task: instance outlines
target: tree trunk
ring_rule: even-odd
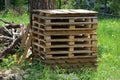
[[[55,7],[55,0],[30,0],[30,10],[37,9],[54,9]]]
[[[107,0],[105,0],[105,4],[104,2],[105,8],[105,14],[107,10]]]
[[[5,0],[5,11],[9,11],[8,10],[10,7],[10,0]]]
[[[31,18],[32,20],[31,16],[32,18],[32,10],[39,9],[55,9],[55,1],[57,0],[30,0],[30,23],[33,23],[32,22]],[[31,24],[31,25],[32,25],[33,24]]]

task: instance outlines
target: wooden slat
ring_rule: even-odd
[[[47,20],[56,19],[75,19],[73,20],[78,19],[98,19],[97,16],[87,16],[81,17],[83,16],[74,17],[76,16],[72,17],[56,17],[58,16],[53,17],[55,16],[51,17],[50,16],[48,17],[39,15],[35,14],[34,14],[33,18],[36,17],[34,18],[38,18],[46,20],[49,19]]]
[[[33,30],[34,28],[40,30],[45,31],[45,29],[41,28],[38,26],[32,26]]]
[[[66,10],[61,9],[63,10],[58,9],[60,10],[33,10],[33,12],[38,12],[46,14],[51,14],[49,15],[53,14],[57,15],[62,14],[66,15],[64,14],[71,14],[69,15],[76,14],[97,14],[97,12],[93,11],[86,10],[82,9],[78,9],[74,10],[76,9]]]
[[[71,30],[67,31],[63,30],[64,31],[47,31],[46,30],[45,35],[70,35],[83,34],[92,34],[96,32],[92,31],[83,31],[77,30],[75,31]]]
[[[97,41],[97,38],[81,38],[79,39],[47,39],[46,42],[58,42],[71,41]]]
[[[37,34],[42,36],[46,36],[43,34],[38,32],[32,31],[32,33]],[[34,37],[34,36],[33,35],[33,37]]]
[[[72,45],[74,46],[66,45],[56,45],[52,46],[54,45],[48,46],[45,47],[47,48],[59,48],[64,47],[62,48],[74,47],[97,47],[97,45],[85,44],[81,44],[83,45]],[[37,44],[37,43],[36,42],[36,44]]]
[[[20,48],[23,48],[25,44],[26,40],[28,36],[29,28],[31,27],[27,27],[26,31],[23,35],[23,37],[21,43]]]
[[[45,24],[41,23],[40,23],[37,21],[32,21],[33,25],[36,24],[44,26],[47,26]]]
[[[45,25],[74,25],[87,24],[98,24],[95,22],[72,22],[74,23],[66,22],[57,22],[53,23],[45,23]]]
[[[26,57],[28,50],[29,49],[31,45],[32,34],[31,32],[28,40],[26,44],[25,50],[21,58],[18,63],[18,64],[22,64],[23,62],[26,58]]]
[[[41,45],[37,44],[39,43],[32,42],[32,44],[42,48],[45,48],[45,46]]]
[[[39,39],[38,37],[33,37],[33,41],[35,39],[43,42],[45,43],[47,42],[43,39]]]
[[[90,58],[93,59],[97,57],[96,55],[94,56],[95,55],[91,56],[88,55],[84,56],[74,56],[74,55],[71,57],[66,55],[66,56],[63,55],[62,57],[62,53],[60,57],[60,55],[58,56],[54,56],[50,54],[48,55],[49,54],[44,54],[45,57],[43,58],[48,59],[69,59],[67,58],[72,59],[76,58],[83,59],[85,58],[88,59]]]
[[[73,53],[95,53],[97,51],[85,50],[73,50],[75,51],[71,51],[72,54]],[[47,52],[46,54],[68,54],[71,52],[70,51],[49,51],[51,52]],[[40,52],[44,54],[45,54],[45,52],[41,51]]]
[[[23,49],[25,45],[26,39],[27,39],[30,27],[28,26],[25,33],[23,35],[22,40],[20,45],[20,49]],[[19,53],[16,53],[16,61],[17,63],[20,58]]]

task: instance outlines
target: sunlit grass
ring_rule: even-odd
[[[120,39],[120,22],[119,24],[120,20],[118,19],[101,19],[99,22],[99,26],[97,31],[98,37],[98,44],[99,48],[98,49],[99,56],[98,58],[99,62],[98,71],[93,75],[95,76],[91,78],[93,79],[94,78],[96,80],[119,80],[120,78],[120,62],[119,64],[120,58],[120,45],[119,47],[120,41],[119,43]]]
[[[10,13],[6,13],[8,14],[0,14],[0,19],[2,19],[8,22],[13,22],[17,24],[23,24],[28,25],[29,23],[29,15],[26,13],[25,13],[21,15],[14,14],[14,15]],[[0,26],[4,25],[3,24],[0,20]]]

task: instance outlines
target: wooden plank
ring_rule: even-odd
[[[33,34],[41,35],[42,36],[46,36],[43,34],[38,32],[32,31]],[[34,37],[34,36],[33,35],[33,37]]]
[[[33,37],[32,39],[34,40],[35,39],[45,43],[47,42],[43,39],[41,39],[37,37]]]
[[[81,25],[61,25],[51,26],[53,25],[49,26],[46,26],[46,31],[51,30],[53,31],[58,30],[96,30],[97,28],[97,24],[88,24],[83,26]]]
[[[41,28],[38,26],[32,26],[32,29],[35,29],[33,28],[40,30],[45,31],[45,29]]]
[[[91,56],[91,53],[73,53],[69,51],[69,53],[65,54],[67,53],[61,53],[53,54],[49,54],[45,53],[47,54],[41,53],[44,55],[48,58],[61,58],[65,57],[63,58],[70,57],[68,58],[76,57],[74,58],[78,57]],[[92,54],[92,56],[93,56],[93,55]]]
[[[83,58],[89,59],[89,58],[93,59],[97,57],[96,55],[88,56],[90,55],[82,56],[73,56],[71,57],[70,55],[70,57],[66,55],[66,56],[61,54],[61,57],[60,55],[56,56],[54,56],[50,54],[48,55],[49,54],[44,54],[45,57],[43,57],[47,60],[48,59],[58,59],[56,60],[61,59],[72,59],[76,58],[85,59]]]
[[[46,23],[48,24],[43,23],[39,23],[35,21],[32,22],[35,24],[36,24],[44,26],[46,29],[47,30],[52,30],[51,27],[48,26],[57,25],[55,26],[60,25],[60,26],[65,25],[72,25],[70,26],[71,28],[70,29],[73,30],[74,30],[74,27],[77,25],[85,24],[88,25],[93,25],[93,27],[89,28],[90,27],[86,28],[81,28],[79,29],[78,27],[79,30],[93,30],[97,29],[97,23],[91,22],[81,22],[67,23],[57,23],[59,22],[51,23]],[[56,30],[60,30],[58,29],[53,29]],[[61,30],[63,30],[62,28]],[[65,30],[67,30],[66,28]],[[38,25],[38,27],[39,27],[39,26]],[[48,27],[45,27],[46,26]],[[73,28],[73,29],[72,29],[72,28]],[[76,28],[76,29],[77,29],[77,28]],[[69,30],[69,29],[68,29],[68,30]]]
[[[26,39],[27,39],[30,27],[28,26],[25,33],[23,35],[22,40],[20,45],[20,49],[23,49],[25,45]],[[19,53],[16,53],[16,59],[17,63],[20,58]]]
[[[74,47],[98,47],[95,45],[87,44],[83,44],[79,45],[75,44],[77,45],[70,45],[72,46],[68,45],[56,45],[52,46],[54,45],[48,46],[45,47],[48,48],[50,47],[51,48],[59,48],[64,47],[62,48]],[[36,44],[37,44],[37,43],[36,42]]]
[[[31,44],[32,34],[31,32],[28,40],[26,44],[25,50],[22,57],[21,58],[18,63],[19,64],[23,63],[23,62],[26,58],[27,53],[29,48],[30,48]]]
[[[32,44],[42,48],[45,48],[45,46],[39,44],[34,42],[32,42]]]
[[[93,11],[86,10],[82,9],[71,9],[67,10],[59,9],[60,10],[56,9],[58,10],[33,10],[33,12],[38,12],[46,14],[51,14],[49,15],[53,14],[57,15],[56,14],[58,15],[61,14],[65,14],[63,15],[67,14],[65,15],[70,14],[97,14],[97,12]]]
[[[92,31],[83,31],[77,30],[75,31],[71,30],[67,31],[63,30],[64,31],[47,31],[46,30],[45,35],[70,35],[83,34],[92,34],[96,32]]]
[[[97,51],[85,50],[75,50],[71,51],[51,51],[46,53],[49,54],[67,54],[71,52],[72,53],[95,53]],[[43,53],[45,52],[40,52]]]
[[[38,21],[32,21],[33,25],[36,24],[44,26],[47,26],[45,24],[37,22]]]
[[[47,38],[46,43],[49,42],[58,42],[69,41],[67,42],[71,41],[75,41],[73,42],[78,41],[97,41],[97,38],[81,38],[77,39],[48,39]],[[37,39],[38,39],[38,38],[37,37]],[[45,42],[45,41],[44,40],[44,42]]]
[[[77,16],[69,17],[71,16],[66,17],[62,16],[58,17],[59,16],[55,16],[51,17],[53,16],[49,16],[45,17],[47,16],[43,16],[35,14],[34,14],[33,18],[34,17],[46,20],[49,19],[49,20],[54,19],[75,19],[73,20],[78,19],[98,19],[98,17],[96,16],[86,16],[88,15],[84,16],[79,16],[75,17]]]
[[[98,24],[95,22],[72,22],[74,23],[66,22],[57,22],[53,23],[43,23],[45,24],[40,23],[43,25],[74,25],[87,24]]]
[[[28,34],[30,27],[27,27],[26,31],[23,35],[22,42],[21,40],[20,48],[23,48],[25,44],[26,40],[28,36]]]

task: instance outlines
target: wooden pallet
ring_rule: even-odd
[[[67,19],[63,20],[65,19],[58,19],[60,18],[56,19],[46,20],[42,21],[44,20],[41,21],[33,20],[33,26],[34,24],[33,28],[36,28],[36,26],[40,27],[40,26],[44,27],[45,30],[51,30],[49,31],[58,30],[96,30],[97,28],[97,19],[96,18],[94,19],[88,19],[90,18],[86,19],[82,18],[84,19],[74,19],[76,20]]]
[[[56,31],[63,30],[93,30],[97,29],[97,26],[98,20],[96,16],[97,13],[95,12],[84,10],[54,10],[48,11],[39,10],[35,11],[32,12],[34,12],[32,18],[33,23],[33,27],[36,27],[43,26],[45,30],[53,31],[54,30],[58,30]],[[89,12],[89,16],[88,14]]]
[[[38,56],[39,56],[38,59],[45,64],[49,66],[49,65],[55,67],[55,65],[62,67],[64,67],[69,66],[78,68],[79,67],[83,66],[83,65],[96,67],[97,59],[97,36],[95,32],[95,29],[96,31],[98,25],[98,21],[97,16],[96,18],[97,13],[93,11],[84,10],[78,9],[80,10],[34,10],[32,14],[32,36],[33,34],[32,41],[33,53]]]
[[[32,43],[34,48],[33,52],[34,50],[34,53],[45,54],[45,53],[47,54],[43,56],[60,57],[74,57],[85,56],[92,55],[92,52],[96,52],[97,50],[97,43],[96,34],[92,33],[93,34],[89,34],[85,33],[87,34],[73,35],[56,35],[56,34],[49,36],[45,36],[44,34],[45,38],[43,39],[42,39],[37,36],[33,38],[33,42]],[[83,49],[83,53],[82,51]],[[38,34],[39,36],[39,33]]]
[[[35,23],[39,22],[39,24],[48,25],[75,25],[88,24],[97,24],[98,20],[97,22],[97,19],[92,18],[94,19],[90,18],[92,19],[87,18],[89,19],[83,19],[85,18],[81,19],[77,19],[73,20],[69,19],[61,19],[57,18],[59,19],[46,20],[42,21],[37,20],[39,21],[35,20],[33,20],[33,23]],[[83,25],[83,27],[84,27],[84,26]]]

